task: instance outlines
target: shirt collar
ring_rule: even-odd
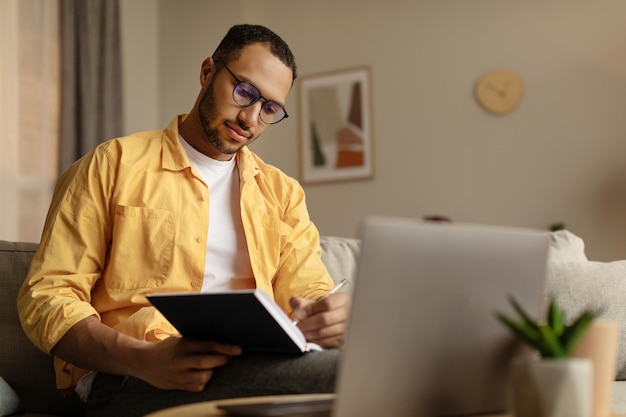
[[[186,153],[182,145],[178,139],[179,132],[178,129],[179,123],[182,123],[187,116],[187,114],[180,114],[173,119],[166,128],[163,133],[162,140],[163,153],[162,156],[162,167],[169,170],[178,171],[191,167],[191,163],[187,157]]]
[[[181,143],[178,139],[179,134],[178,125],[184,121],[188,114],[186,113],[177,116],[172,120],[163,132],[162,141],[163,150],[162,161],[162,167],[169,170],[178,171],[188,168],[192,166]],[[242,181],[256,176],[260,171],[259,167],[250,150],[244,146],[236,155],[238,167]]]

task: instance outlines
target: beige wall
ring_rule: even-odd
[[[160,54],[159,48],[161,43],[159,39],[158,2],[153,0],[121,0],[121,9],[120,13],[123,49],[122,54],[124,77],[124,99],[125,129],[127,133],[143,130],[157,128],[162,124],[159,119],[159,82],[160,70],[158,61]]]
[[[499,0],[347,1],[242,0],[236,1],[177,0],[143,1],[148,13],[124,0],[123,10],[132,15],[133,25],[125,25],[125,45],[143,36],[147,45],[140,54],[127,58],[127,91],[152,102],[126,110],[138,121],[128,128],[155,128],[147,122],[167,123],[174,114],[189,110],[197,94],[200,63],[215,47],[230,25],[241,22],[266,24],[286,39],[294,51],[302,75],[369,64],[373,77],[373,113],[376,175],[374,179],[305,187],[311,216],[323,234],[356,236],[359,218],[368,214],[407,216],[446,215],[457,221],[543,228],[560,221],[586,241],[588,257],[596,260],[626,259],[626,39],[626,3],[622,0],[569,0],[504,2]],[[503,117],[491,116],[479,108],[471,95],[474,84],[482,73],[501,67],[513,68],[525,78],[525,97],[515,112]],[[253,147],[264,159],[294,176],[298,176],[298,104],[296,87],[286,105],[293,117],[269,130]],[[146,86],[130,88],[156,73],[158,78],[155,92]],[[145,33],[155,28],[159,35],[149,38]]]

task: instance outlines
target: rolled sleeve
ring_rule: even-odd
[[[106,255],[106,244],[110,229],[106,187],[110,187],[108,175],[109,171],[106,154],[102,148],[87,155],[59,178],[44,229],[40,244],[31,264],[28,274],[19,292],[17,301],[18,311],[22,326],[29,339],[44,352],[49,353],[70,328],[86,317],[99,315],[91,304],[91,291],[102,272]]]

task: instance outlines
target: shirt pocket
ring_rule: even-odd
[[[283,263],[289,256],[293,250],[293,243],[291,239],[293,228],[281,220],[277,218],[266,215],[262,218],[263,232],[263,239],[259,242],[259,246],[256,248],[259,259],[262,259],[262,263],[265,269],[264,272],[266,276],[275,277],[276,272],[280,269]]]
[[[106,276],[106,284],[108,288],[119,291],[131,289],[146,288],[153,288],[163,283],[171,271],[173,258],[176,224],[175,215],[172,211],[144,207],[118,206],[116,208],[109,267]]]
[[[264,244],[265,247],[272,245],[282,249],[288,242],[289,244],[290,237],[294,229],[286,223],[279,219],[266,214],[262,219],[263,226],[267,240]]]

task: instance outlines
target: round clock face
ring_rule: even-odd
[[[495,70],[481,77],[475,87],[475,96],[477,101],[488,111],[494,114],[500,115],[508,113],[518,105],[522,97],[523,91],[523,82],[521,76],[513,70]]]

